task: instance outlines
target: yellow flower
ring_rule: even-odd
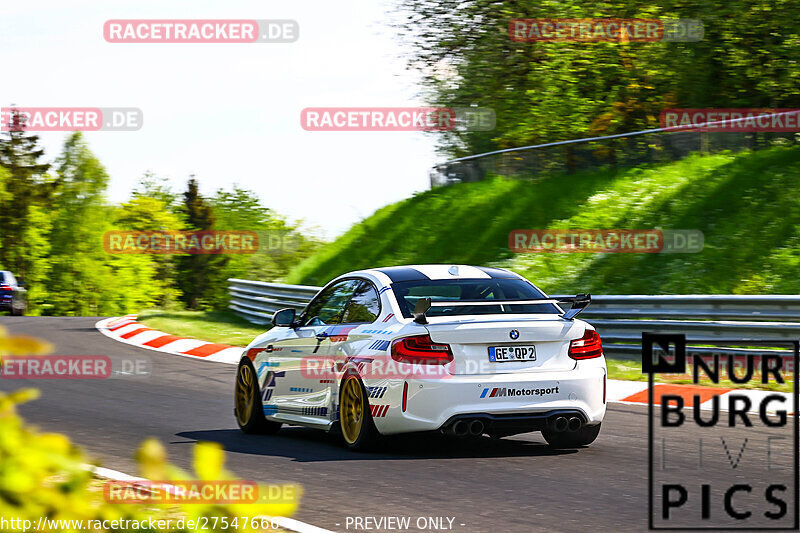
[[[49,353],[52,349],[51,344],[36,338],[24,336],[10,336],[5,328],[0,325],[0,356],[7,355],[18,356],[41,355]]]

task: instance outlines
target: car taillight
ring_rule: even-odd
[[[582,337],[571,341],[568,354],[572,358],[578,360],[595,358],[602,355],[602,343],[598,333],[594,330],[587,329]]]
[[[0,285],[0,290],[12,290],[12,287],[7,285]]]
[[[393,342],[391,348],[391,356],[393,360],[406,363],[441,365],[447,364],[453,360],[453,355],[449,344],[435,343],[432,341],[429,335],[417,335],[398,339]]]

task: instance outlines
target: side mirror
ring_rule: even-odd
[[[294,325],[296,313],[296,310],[292,308],[285,308],[275,312],[272,319],[272,325],[279,327],[291,327]]]
[[[26,288],[26,283],[24,280],[18,279],[17,278],[17,283],[18,287],[22,288]]]

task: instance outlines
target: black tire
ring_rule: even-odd
[[[601,429],[601,424],[590,426],[583,426],[577,431],[568,431],[558,432],[547,429],[542,430],[542,435],[551,447],[558,449],[571,448],[575,448],[583,446],[587,446],[595,441],[599,434]]]
[[[339,428],[343,439],[346,445],[350,450],[362,452],[374,450],[379,441],[380,435],[376,428],[371,414],[367,391],[362,382],[356,374],[349,374],[343,379],[340,390],[339,405]],[[358,411],[358,415],[353,411]]]
[[[10,312],[11,316],[23,316],[24,312],[24,307],[15,307],[15,303],[13,299],[12,299],[11,303]]]
[[[281,423],[267,420],[262,407],[260,390],[256,373],[252,363],[249,359],[243,358],[237,370],[235,388],[234,413],[241,432],[252,434],[274,434],[281,428]]]

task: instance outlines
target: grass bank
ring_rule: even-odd
[[[555,174],[534,182],[498,178],[430,190],[381,209],[298,265],[287,278],[288,283],[320,285],[336,276],[355,269],[418,263],[461,263],[505,267],[524,275],[549,293],[654,294],[707,293],[736,294],[800,293],[800,162],[800,149],[776,146],[765,151],[692,156],[677,162],[631,169],[602,169],[567,175]],[[705,233],[704,251],[692,254],[612,253],[548,253],[514,254],[508,247],[508,233],[515,229],[695,229]]]
[[[257,326],[250,323],[230,311],[169,311],[153,309],[143,311],[139,314],[138,321],[147,326],[168,333],[180,336],[236,346],[246,346],[253,338],[267,330],[268,326]]]

